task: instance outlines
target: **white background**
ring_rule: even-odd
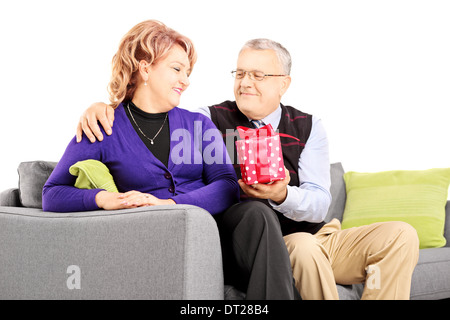
[[[76,125],[81,114],[92,102],[108,100],[106,88],[110,74],[110,63],[122,36],[137,23],[149,19],[157,19],[192,39],[197,47],[199,58],[191,78],[191,86],[183,96],[180,107],[190,109],[234,99],[230,71],[235,68],[237,53],[246,40],[259,37],[271,38],[284,44],[293,57],[292,84],[282,102],[319,116],[323,121],[329,137],[331,162],[343,162],[345,170],[370,172],[399,169],[415,170],[450,166],[450,11],[450,1],[421,0],[331,1],[246,0],[208,1],[195,0],[185,1],[122,1],[33,1],[2,1],[0,5],[0,90],[1,96],[0,151],[0,191],[18,185],[17,167],[21,161],[41,160],[58,161],[75,132]]]

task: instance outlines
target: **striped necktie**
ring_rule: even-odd
[[[251,120],[252,124],[253,122],[254,127],[258,129],[259,128],[260,128],[266,124],[261,120]]]

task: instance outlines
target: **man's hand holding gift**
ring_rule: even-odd
[[[239,159],[242,179],[238,180],[243,191],[250,197],[264,199],[269,199],[280,204],[286,199],[287,193],[287,186],[290,181],[290,175],[284,164],[279,134],[275,132],[270,124],[258,129],[252,129],[244,127],[238,127],[237,130],[240,136],[241,140],[236,141],[236,147]]]
[[[284,168],[286,178],[272,182],[267,184],[263,183],[259,183],[251,185],[246,184],[242,179],[239,179],[238,182],[243,191],[250,197],[264,199],[269,199],[273,201],[278,204],[281,204],[286,199],[287,195],[287,186],[290,181],[290,176],[288,170]]]

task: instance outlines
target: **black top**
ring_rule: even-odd
[[[135,130],[141,139],[153,155],[167,167],[168,167],[168,162],[170,150],[170,137],[169,118],[164,122],[167,113],[158,113],[154,114],[145,112],[137,107],[131,100],[129,103],[125,104],[125,108],[126,114]],[[151,144],[150,140],[145,137],[140,131],[141,130],[147,137],[152,139],[163,125],[163,128],[154,140],[154,144]],[[128,105],[132,114],[132,118],[129,113],[127,105]],[[134,123],[133,118],[136,122]],[[138,128],[136,125],[137,122]]]

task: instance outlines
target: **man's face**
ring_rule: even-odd
[[[288,88],[291,80],[289,76],[277,77],[266,77],[261,81],[251,80],[247,73],[242,79],[235,79],[234,89],[235,97],[237,105],[241,112],[249,118],[255,120],[259,120],[267,116],[275,110],[280,104],[281,98]],[[280,75],[285,74],[274,50],[257,50],[246,48],[240,53],[237,63],[237,71],[260,71],[265,74]]]

